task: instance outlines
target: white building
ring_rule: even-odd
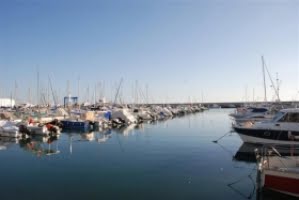
[[[15,100],[14,99],[6,98],[0,98],[0,107],[14,107],[15,105]]]

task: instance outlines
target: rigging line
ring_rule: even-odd
[[[252,174],[256,169],[256,167],[254,167],[249,175],[243,177],[236,181],[232,183],[227,185],[230,188],[235,192],[241,196],[245,199],[252,199],[253,196],[255,192],[256,188],[256,184],[253,180],[251,174],[252,176]],[[250,178],[248,179],[252,181],[251,182],[253,185],[253,189],[248,196],[247,196],[232,186],[242,181],[245,178]]]
[[[279,100],[280,100],[279,97],[278,89],[277,89],[271,76],[267,66],[265,62],[264,65],[270,80],[272,85],[274,89],[274,91],[278,99]]]
[[[227,135],[231,133],[233,133],[233,131],[231,129],[230,131],[226,133],[222,136],[216,140],[215,140],[211,142],[218,143],[218,141],[225,137]]]
[[[222,145],[218,143],[217,143],[220,147],[232,157],[234,156],[234,153],[231,153],[233,152],[229,150]]]
[[[236,181],[232,183],[228,184],[228,186],[231,186],[236,184],[240,182],[244,179],[250,177],[251,177],[251,176],[256,169],[257,169],[256,166],[252,168],[250,168],[251,170],[249,174],[250,175],[243,176]]]

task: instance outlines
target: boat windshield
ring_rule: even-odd
[[[285,114],[284,112],[278,112],[274,117],[272,120],[274,122],[275,122],[281,119]]]
[[[253,111],[251,112],[256,113],[263,113],[269,111],[265,108],[255,108],[251,110]]]

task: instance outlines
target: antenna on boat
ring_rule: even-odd
[[[264,89],[264,101],[267,102],[267,91],[266,86],[265,71],[265,65],[264,56],[261,57],[262,61],[262,67],[263,75]]]
[[[279,95],[280,90],[281,80],[279,80],[278,75],[278,73],[276,73],[276,85],[277,89],[276,87],[277,93],[277,97],[278,99],[276,100],[280,101],[280,93]]]
[[[264,70],[265,68],[270,80],[276,96],[277,96],[278,99],[276,100],[280,101],[279,92],[279,83],[280,85],[278,78],[277,79],[277,86],[275,86],[275,84],[266,65],[264,61],[263,67],[264,65]]]

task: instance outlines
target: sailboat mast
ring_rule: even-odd
[[[14,95],[15,104],[17,101],[17,86],[18,88],[17,83],[15,79]]]
[[[29,88],[28,91],[28,103],[31,104],[32,104],[31,101],[31,88]]]
[[[94,98],[93,100],[94,100],[93,104],[94,102],[94,106],[96,106],[97,93],[96,92],[97,88],[96,84],[94,90],[94,96],[93,94]]]
[[[264,57],[263,56],[261,57],[262,61],[262,67],[263,75],[264,89],[264,101],[267,102],[267,91],[266,86],[265,71],[265,66]]]
[[[280,101],[279,92],[275,85],[274,81],[273,80],[267,67],[265,63],[264,62],[264,67],[268,75],[272,85],[271,84],[271,88],[272,86],[277,97],[277,100]]]
[[[277,101],[280,101],[280,93],[279,95],[280,89],[280,81],[278,77],[278,73],[276,73],[276,79],[277,93]]]
[[[80,76],[78,76],[77,83],[77,95],[78,99],[79,99],[80,93]],[[79,104],[79,100],[78,101]]]
[[[47,106],[50,107],[50,90],[49,92],[50,88],[50,85],[49,80],[48,78],[47,91]]]
[[[149,104],[149,88],[147,83],[146,86],[146,104]]]
[[[50,85],[50,88],[51,90],[54,103],[54,105],[55,107],[58,103],[57,99],[57,95],[55,95],[52,84],[50,76],[48,76],[48,80]]]
[[[67,96],[68,96],[72,95],[70,93],[70,82],[71,81],[67,80],[67,89],[66,93],[67,91]]]
[[[38,106],[39,104],[39,81],[40,83],[39,78],[39,69],[37,66],[37,92],[36,96],[37,94],[36,98],[38,98],[36,100]]]
[[[123,78],[121,78],[121,80],[117,89],[114,101],[114,105],[116,105],[118,97],[119,97],[121,87],[123,82]]]

